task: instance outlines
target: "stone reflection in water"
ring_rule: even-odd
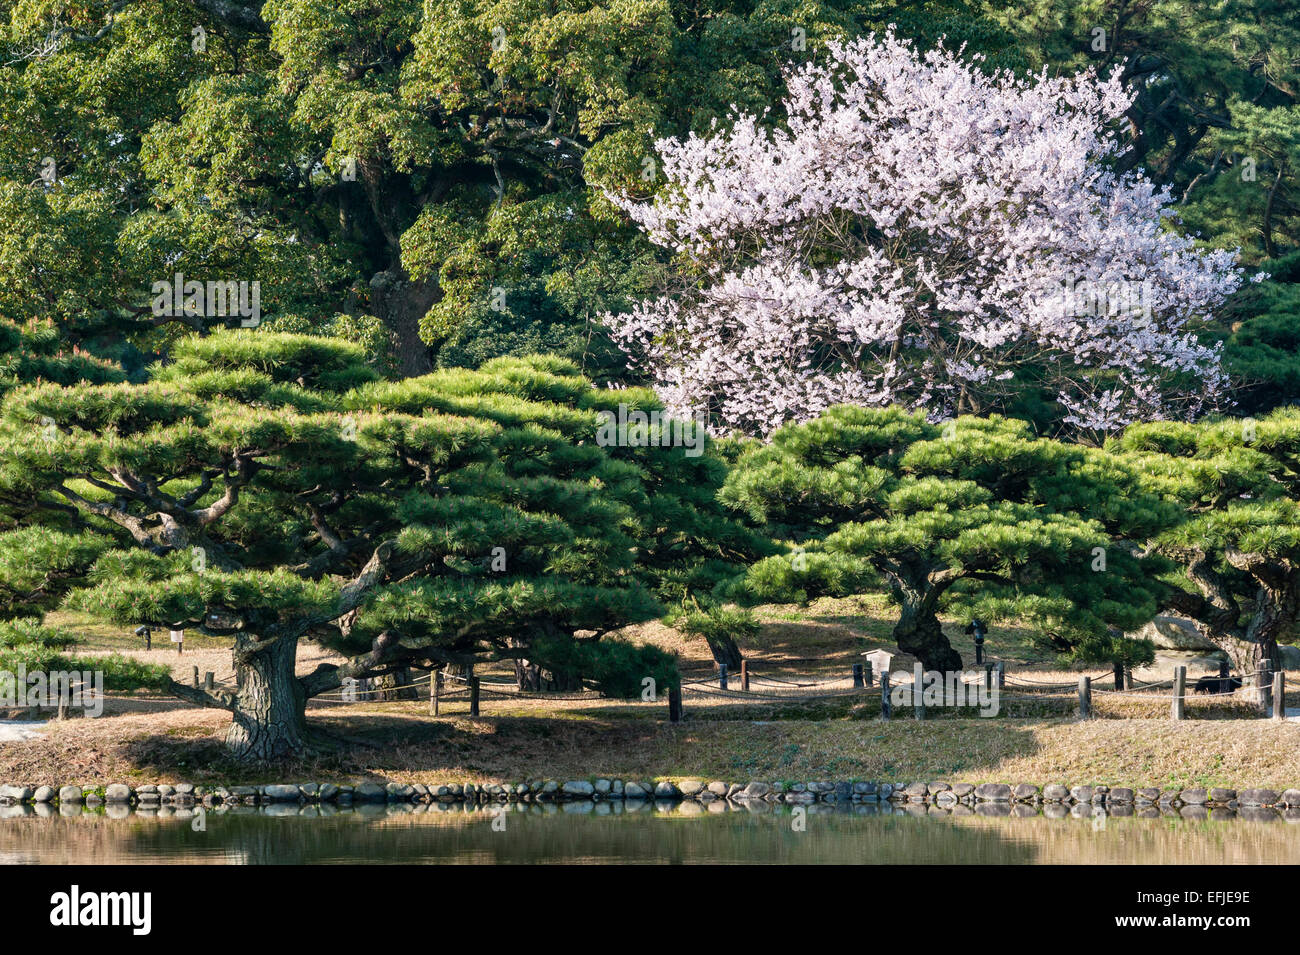
[[[1300,858],[1300,813],[1184,807],[1182,811],[1141,807],[1118,815],[1090,806],[1047,805],[1042,813],[1022,804],[986,803],[951,808],[911,804],[808,805],[804,816],[768,803],[584,802],[474,806],[457,803],[338,806],[277,804],[261,808],[239,806],[207,811],[204,831],[194,831],[192,810],[164,808],[131,812],[120,806],[92,813],[79,807],[20,806],[0,808],[0,858],[8,862],[75,863],[269,863],[274,864],[385,863],[549,863],[584,862],[671,863],[1119,863],[1173,864],[1294,863]]]

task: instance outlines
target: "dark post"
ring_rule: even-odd
[[[480,683],[480,678],[476,676],[470,678],[470,716],[475,717],[479,716]]]
[[[1272,695],[1273,710],[1272,715],[1274,720],[1285,720],[1285,676],[1283,670],[1279,670],[1273,674]]]
[[[669,718],[671,723],[677,723],[681,721],[682,715],[682,703],[681,690],[680,686],[670,686],[668,695],[669,703]]]
[[[750,690],[748,666],[747,661],[742,659],[741,664],[741,689],[746,692]]]
[[[1005,661],[998,661],[996,664],[996,668],[998,676],[998,685],[999,689],[1005,689]]]
[[[210,692],[214,690],[215,686],[214,671],[206,671],[204,677],[204,688]]]
[[[435,716],[439,715],[440,703],[440,694],[442,674],[442,670],[431,670],[430,679],[430,713]]]
[[[854,688],[861,688],[865,685],[863,681],[864,677],[863,665],[859,663],[852,666],[852,684]]]
[[[1259,665],[1257,673],[1257,685],[1259,692],[1259,700],[1262,711],[1266,714],[1270,712],[1272,704],[1272,686],[1269,662],[1265,661]]]
[[[1125,668],[1123,662],[1119,661],[1113,662],[1114,686],[1114,690],[1124,690],[1124,674]]]
[[[984,623],[978,619],[973,619],[966,629],[966,633],[973,634],[974,639],[975,657],[975,665],[981,665],[984,661],[984,655],[983,648],[986,632]]]
[[[1091,678],[1087,676],[1081,676],[1079,679],[1078,694],[1079,702],[1079,717],[1086,720],[1091,718]]]
[[[727,664],[718,664],[718,676],[720,689],[724,690],[728,690],[728,683]]]
[[[1228,660],[1226,659],[1220,661],[1219,666],[1219,677],[1222,681],[1228,679],[1230,675],[1230,668]]]
[[[1124,667],[1124,689],[1129,690],[1133,690],[1133,673],[1131,664]]]
[[[192,668],[192,679],[193,685],[196,689],[200,686],[199,669],[197,665]]]
[[[993,664],[986,662],[983,664],[985,675],[985,689],[990,692],[994,684],[992,676],[993,670]]]
[[[1183,720],[1185,716],[1186,678],[1186,666],[1177,666],[1174,670],[1174,697],[1172,703],[1171,715],[1173,720]]]
[[[891,703],[890,696],[889,675],[887,671],[881,674],[880,681],[882,696],[882,700],[881,709],[882,719],[887,720],[891,718]]]
[[[874,685],[873,663],[867,661],[864,665],[864,685],[867,687]]]

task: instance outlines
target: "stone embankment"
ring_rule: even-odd
[[[135,786],[114,784],[103,787],[0,785],[0,805],[123,806],[138,808],[326,803],[340,805],[363,803],[491,803],[641,800],[786,804],[883,802],[950,809],[980,807],[996,812],[1043,812],[1048,815],[1087,814],[1095,809],[1119,815],[1177,810],[1300,810],[1300,789],[1173,789],[988,783],[791,782],[655,781],[597,778],[586,780],[539,780],[509,784],[407,784],[367,782],[353,786],[328,783],[275,784],[256,786],[208,786],[183,783]]]

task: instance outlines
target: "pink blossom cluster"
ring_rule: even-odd
[[[890,33],[827,46],[827,57],[789,72],[782,121],[740,112],[708,134],[657,142],[666,185],[651,202],[610,196],[653,240],[675,254],[675,279],[657,297],[604,319],[635,365],[645,370],[670,410],[683,416],[706,415],[717,431],[765,434],[785,422],[810,419],[837,402],[923,408],[935,418],[1000,410],[1023,387],[1049,388],[1063,407],[1061,421],[1080,429],[1108,431],[1136,420],[1196,414],[1221,401],[1226,384],[1218,349],[1199,342],[1194,330],[1243,280],[1231,251],[1203,251],[1171,228],[1171,196],[1140,173],[1116,175],[1109,163],[1121,150],[1113,128],[1132,101],[1118,77],[985,74],[973,60],[941,47],[922,54]],[[1070,289],[1141,288],[1142,308],[1079,308]]]

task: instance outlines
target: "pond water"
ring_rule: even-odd
[[[199,819],[186,810],[108,814],[13,807],[0,811],[0,864],[68,864],[251,863],[255,864],[418,863],[504,864],[509,863],[924,863],[1271,864],[1300,862],[1300,813],[1204,811],[1181,816],[998,815],[1009,807],[975,812],[864,804],[843,807],[813,806],[803,815],[787,807],[672,804],[573,803],[506,807],[360,806],[351,809],[287,806],[210,810]]]

